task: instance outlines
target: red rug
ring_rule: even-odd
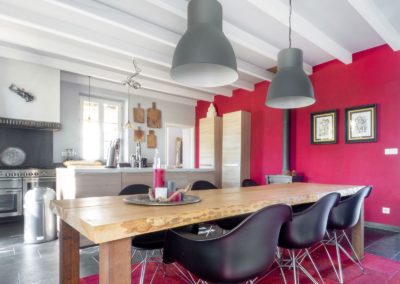
[[[343,272],[345,283],[352,284],[400,284],[400,262],[395,261],[371,254],[366,254],[362,262],[365,272],[364,273],[355,265],[348,259],[343,260]],[[325,253],[322,249],[312,254],[312,255],[321,274],[324,279],[325,284],[329,284],[338,283],[335,274]],[[175,274],[176,269],[172,265],[168,265],[166,275],[159,269],[155,275],[154,284],[168,283],[169,284],[179,284],[186,283]],[[268,283],[283,283],[279,270],[272,266],[273,271],[259,283],[265,284]],[[81,279],[80,284],[95,284],[99,283],[98,275],[93,275]],[[157,266],[153,262],[146,268],[146,279],[145,283],[149,283],[154,271]],[[310,263],[305,261],[303,265],[315,278],[319,282],[321,282],[312,267]],[[139,283],[140,269],[137,269],[132,275],[132,283]],[[288,283],[293,283],[292,271],[285,269],[285,273]],[[300,283],[310,283],[307,277],[300,273]],[[336,255],[332,252],[332,257]]]

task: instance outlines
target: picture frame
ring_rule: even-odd
[[[311,144],[333,144],[337,143],[337,110],[330,110],[321,112],[311,113]]]
[[[354,143],[375,142],[377,141],[376,108],[376,104],[370,104],[372,105],[367,105],[349,108],[345,108],[345,143]]]

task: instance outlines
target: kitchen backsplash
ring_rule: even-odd
[[[4,128],[0,128],[0,155],[7,147],[16,147],[21,149],[25,152],[26,156],[25,162],[16,168],[25,167],[32,167],[49,168],[53,166],[53,132],[51,131]],[[0,167],[8,167],[2,163],[0,158]]]

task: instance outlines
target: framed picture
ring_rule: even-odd
[[[345,142],[348,143],[373,142],[377,142],[376,115],[376,105],[375,105],[358,106],[360,107],[349,108],[345,110]]]
[[[327,111],[315,113],[311,113],[311,144],[333,144],[337,142],[337,110],[330,110],[332,111]]]

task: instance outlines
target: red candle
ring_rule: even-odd
[[[165,169],[159,168],[155,168],[153,171],[153,190],[157,187],[164,187],[164,183]]]

